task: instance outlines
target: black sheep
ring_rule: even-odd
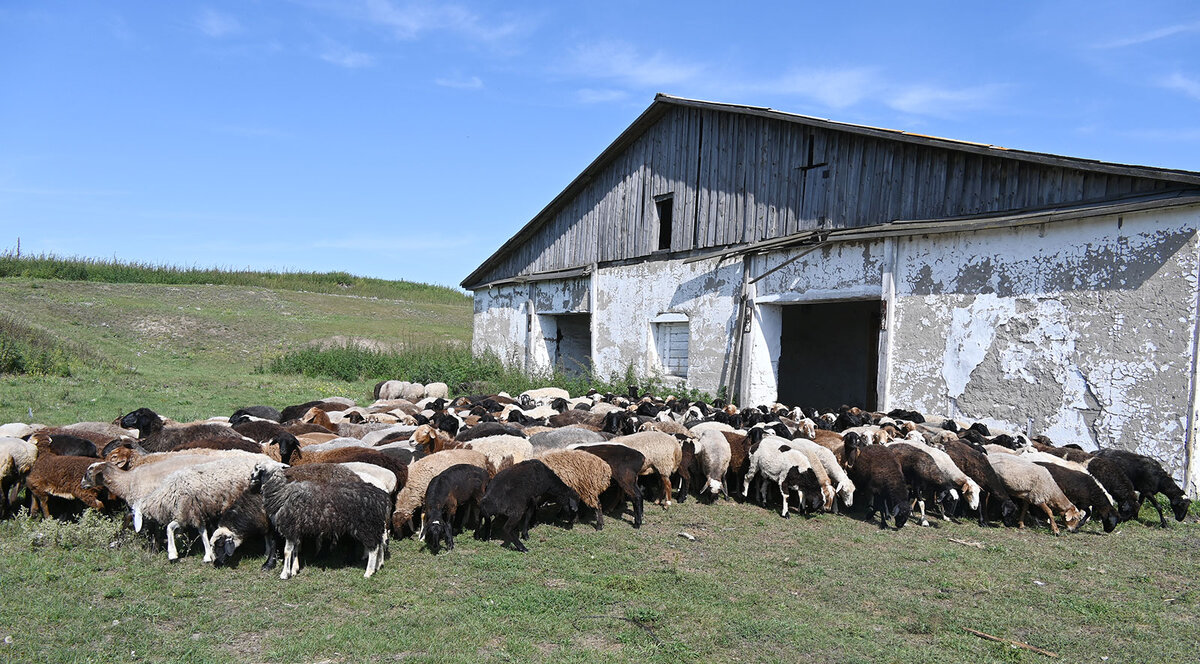
[[[1159,514],[1161,526],[1165,528],[1168,524],[1160,504],[1156,497],[1156,493],[1162,493],[1168,497],[1176,520],[1181,521],[1186,517],[1190,503],[1182,490],[1159,463],[1151,457],[1123,450],[1109,449],[1102,449],[1097,452],[1096,456],[1110,460],[1123,470],[1139,494],[1139,509],[1143,501],[1148,499]]]
[[[140,408],[123,416],[120,421],[121,427],[138,429],[140,446],[151,452],[162,452],[171,451],[187,442],[206,439],[217,439],[242,440],[242,436],[230,427],[225,425],[204,423],[166,428],[162,419],[153,411],[147,408]]]
[[[608,412],[602,420],[600,432],[618,436],[631,435],[637,432],[637,426],[636,421],[633,415],[627,411],[622,410]]]
[[[856,487],[856,493],[862,492],[868,500],[862,502],[868,505],[868,521],[877,511],[880,515],[880,529],[886,529],[886,519],[892,516],[896,530],[903,527],[911,512],[903,471],[898,460],[888,447],[880,445],[865,445],[857,433],[851,432],[845,436],[845,463],[850,477]]]
[[[524,438],[528,437],[521,429],[497,422],[485,422],[466,429],[459,432],[455,439],[459,442],[465,442],[480,438],[496,435],[512,435]]]
[[[73,456],[99,458],[100,454],[95,444],[91,441],[80,437],[67,434],[57,433],[51,436],[37,431],[28,439],[38,447],[40,453],[46,453],[61,456]]]
[[[577,514],[580,498],[576,492],[565,484],[550,468],[540,461],[534,459],[525,461],[500,471],[490,482],[481,504],[482,521],[475,534],[477,539],[490,539],[493,522],[498,516],[505,519],[502,531],[503,543],[522,553],[529,551],[519,539],[528,536],[528,529],[541,502],[555,501],[573,517]]]
[[[1099,519],[1105,532],[1112,532],[1117,526],[1119,519],[1105,492],[1094,478],[1088,474],[1055,464],[1056,463],[1034,462],[1047,470],[1073,505],[1085,512],[1085,516],[1080,525],[1088,518],[1095,516]]]
[[[454,549],[455,516],[459,517],[459,529],[466,524],[465,518],[473,506],[477,511],[487,488],[489,477],[486,470],[470,464],[457,464],[446,469],[431,480],[426,490],[425,505],[425,543],[435,555],[444,541],[447,550]]]
[[[299,546],[304,538],[336,538],[347,536],[359,542],[369,554],[365,576],[370,577],[382,565],[386,532],[392,499],[385,492],[362,481],[292,481],[287,476],[283,467],[258,465],[251,476],[250,491],[261,491],[267,516],[273,530],[285,540],[282,580],[294,577],[299,572]]]
[[[1118,464],[1107,458],[1093,456],[1083,462],[1087,470],[1104,488],[1114,500],[1120,520],[1125,521],[1136,519],[1140,508],[1136,489],[1125,473]]]
[[[285,428],[276,422],[261,420],[253,420],[241,417],[231,419],[233,429],[243,436],[262,443],[287,432]]]

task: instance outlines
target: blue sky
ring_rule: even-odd
[[[766,3],[754,6],[733,2],[463,3],[344,0],[192,2],[114,2],[6,2],[0,6],[0,249],[45,252],[208,267],[347,271],[368,276],[455,284],[544,206],[660,93],[758,105],[804,114],[1051,153],[1200,171],[1200,3]]]

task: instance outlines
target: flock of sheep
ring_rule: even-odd
[[[376,386],[375,402],[365,408],[339,397],[286,407],[253,406],[202,422],[176,423],[142,407],[111,423],[86,422],[56,427],[17,423],[0,426],[0,516],[24,505],[46,518],[84,508],[112,510],[126,506],[134,529],[151,531],[154,544],[165,538],[169,560],[178,560],[177,531],[198,531],[206,562],[225,563],[248,541],[264,541],[268,569],[277,565],[278,545],[283,543],[282,579],[299,573],[301,548],[345,539],[359,543],[368,578],[383,565],[390,537],[416,536],[433,551],[454,547],[454,535],[469,526],[478,540],[499,536],[505,546],[524,552],[529,528],[540,520],[585,518],[600,530],[605,512],[642,524],[644,496],[668,506],[694,492],[705,500],[754,497],[759,504],[779,503],[779,514],[864,509],[868,519],[900,529],[911,517],[928,526],[928,508],[949,521],[971,512],[982,527],[996,520],[1022,528],[1031,508],[1057,535],[1059,516],[1071,532],[1093,518],[1109,533],[1149,500],[1167,526],[1157,494],[1164,493],[1177,520],[1184,520],[1190,501],[1154,458],[1119,450],[1084,451],[1079,448],[910,411],[871,413],[847,406],[832,414],[774,404],[749,408],[644,395],[591,394],[574,398],[559,388],[448,399],[447,385],[386,381]]]

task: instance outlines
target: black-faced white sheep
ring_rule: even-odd
[[[288,481],[283,466],[259,464],[251,473],[249,490],[262,492],[265,511],[273,530],[285,540],[284,557],[280,579],[291,579],[300,569],[300,547],[303,539],[309,537],[322,539],[350,537],[360,543],[368,554],[365,577],[371,577],[383,564],[390,501],[386,493],[364,482],[338,482]]]
[[[1012,501],[1004,484],[996,474],[984,453],[961,441],[955,435],[939,442],[957,466],[980,486],[982,499],[978,513],[979,525],[986,527],[988,514],[994,501],[1000,512],[1002,521],[1009,526],[1015,525],[1017,510],[1016,504]]]
[[[767,482],[777,485],[782,496],[781,516],[787,519],[790,515],[788,508],[788,497],[791,491],[798,491],[802,500],[801,508],[815,506],[818,510],[824,503],[824,497],[816,474],[807,455],[791,448],[788,440],[774,436],[767,436],[762,439],[757,448],[751,456],[750,467],[744,479],[743,490],[743,497],[747,496],[753,478],[757,475],[761,475],[758,494],[760,504],[766,504]]]
[[[1110,449],[1102,449],[1097,452],[1097,456],[1113,462],[1122,469],[1139,494],[1139,506],[1148,499],[1160,516],[1160,525],[1165,528],[1168,524],[1160,504],[1156,497],[1157,492],[1167,496],[1177,521],[1181,521],[1186,517],[1190,504],[1183,491],[1156,460],[1148,456],[1122,450]]]
[[[1084,510],[1084,516],[1081,520],[1081,524],[1093,516],[1097,517],[1106,533],[1112,532],[1117,526],[1119,519],[1110,496],[1090,474],[1055,463],[1043,461],[1034,462],[1048,471],[1070,501],[1078,508]]]
[[[505,520],[502,527],[503,543],[522,553],[529,551],[520,540],[522,536],[527,537],[529,528],[539,506],[546,501],[553,501],[573,517],[578,511],[579,495],[565,483],[544,463],[534,458],[501,470],[491,480],[481,505],[482,522],[475,536],[480,539],[490,539],[494,521],[501,517]]]

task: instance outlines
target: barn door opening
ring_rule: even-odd
[[[788,305],[781,307],[782,312],[778,374],[778,400],[785,405],[811,407],[824,411],[833,410],[843,405],[858,406],[872,411],[877,408],[878,353],[882,302],[875,300]]]
[[[547,335],[546,341],[550,362],[558,369],[569,374],[584,375],[591,371],[591,314],[563,314],[543,317],[552,319],[552,325],[543,324],[543,329],[554,336]]]

